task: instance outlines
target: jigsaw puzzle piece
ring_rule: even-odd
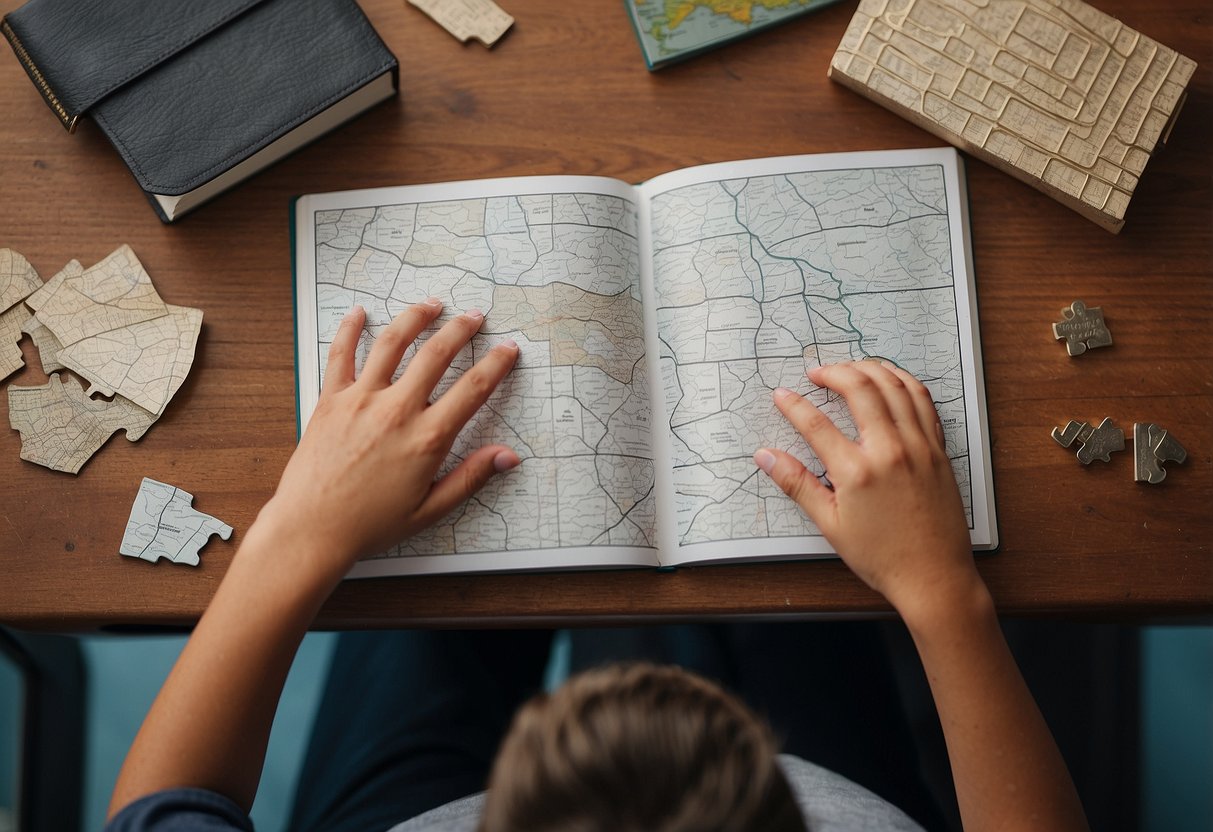
[[[1134,477],[1135,481],[1156,484],[1162,482],[1168,473],[1161,463],[1168,461],[1172,461],[1182,464],[1186,459],[1186,450],[1165,430],[1153,423],[1134,423],[1134,432],[1135,454]]]
[[[1080,355],[1089,349],[1112,345],[1112,337],[1105,323],[1101,307],[1087,307],[1083,301],[1077,299],[1068,307],[1061,310],[1063,321],[1052,324],[1052,328],[1055,339],[1065,339],[1067,351],[1071,357]]]
[[[1100,424],[1091,431],[1090,436],[1085,439],[1082,446],[1077,453],[1077,458],[1085,465],[1096,459],[1106,462],[1110,462],[1112,452],[1125,450],[1125,435],[1123,430],[1115,426],[1110,418],[1104,418]]]

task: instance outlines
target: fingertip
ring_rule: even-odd
[[[512,469],[519,465],[521,460],[517,454],[511,449],[505,449],[496,453],[493,458],[493,468],[498,473],[503,473]]]
[[[755,452],[753,456],[753,460],[759,469],[769,476],[774,468],[776,462],[776,458],[770,450],[763,448]]]

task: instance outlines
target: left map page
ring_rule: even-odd
[[[622,182],[594,177],[536,177],[313,195],[299,200],[295,213],[297,360],[300,429],[304,428],[321,389],[328,346],[342,316],[356,303],[366,308],[368,324],[356,359],[360,368],[376,334],[407,306],[434,295],[447,304],[439,324],[466,309],[479,308],[487,315],[481,332],[458,358],[435,394],[440,394],[496,342],[512,337],[520,346],[519,362],[486,406],[459,435],[449,465],[483,444],[505,442],[524,460],[516,470],[494,478],[485,489],[440,524],[355,567],[351,577],[391,574],[656,564],[654,476],[639,275],[637,212],[632,189]]]

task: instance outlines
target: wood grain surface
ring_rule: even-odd
[[[849,1],[658,73],[647,72],[622,3],[519,0],[504,4],[518,22],[494,49],[459,43],[403,0],[365,0],[363,7],[400,62],[402,94],[169,227],[159,223],[117,155],[91,121],[66,134],[7,48],[0,48],[0,244],[22,252],[46,279],[73,257],[91,265],[125,241],[135,249],[166,301],[205,310],[197,363],[163,418],[136,444],[116,435],[75,478],[22,462],[17,432],[0,429],[0,621],[20,627],[61,630],[189,625],[200,615],[296,443],[288,202],[301,193],[509,175],[600,174],[635,181],[691,164],[773,155],[939,145],[937,139],[825,78],[827,65],[856,5]],[[968,173],[1001,549],[978,560],[1003,613],[1111,617],[1208,616],[1213,610],[1213,296],[1211,158],[1213,39],[1206,0],[1175,0],[1151,5],[1109,0],[1098,7],[1199,62],[1188,100],[1168,144],[1148,166],[1119,237],[982,163],[969,160]],[[889,608],[836,561],[687,568],[672,572],[583,572],[362,580],[341,586],[322,611],[317,627],[571,624],[676,617],[885,613]],[[232,541],[211,541],[197,569],[120,557],[117,546],[142,476],[173,483],[196,495],[195,507],[235,526]],[[1130,432],[1134,421],[1157,421],[1185,445],[1189,458],[1156,487],[1134,483],[1131,450],[1085,468],[1048,438],[1052,426],[1107,416]],[[1049,327],[1074,298],[1103,307],[1116,344],[1071,360]],[[27,367],[6,384],[42,384],[34,349],[26,338]],[[0,13],[20,4],[0,0]]]

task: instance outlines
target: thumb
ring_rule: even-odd
[[[832,522],[836,503],[834,492],[821,483],[798,459],[780,450],[763,448],[754,453],[754,462],[762,470],[790,497],[794,500],[827,537],[833,526]]]

